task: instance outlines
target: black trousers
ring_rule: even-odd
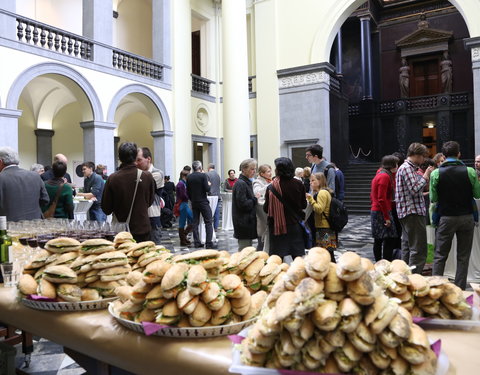
[[[201,241],[199,237],[199,233],[198,228],[200,220],[200,213],[202,216],[205,224],[206,236],[205,245],[207,249],[213,246],[212,240],[213,232],[213,224],[212,213],[208,200],[207,202],[192,203],[193,221],[193,227],[194,247],[201,247]]]

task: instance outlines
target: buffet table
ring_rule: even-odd
[[[224,192],[226,193],[221,193],[222,203],[222,229],[225,230],[233,230],[232,211],[232,193],[228,192]]]
[[[206,375],[227,374],[231,361],[231,343],[226,337],[206,339],[178,339],[155,337],[147,337],[128,330],[120,325],[104,310],[85,312],[53,312],[32,310],[15,301],[15,289],[11,288],[7,289],[0,286],[0,321],[10,324],[96,359],[136,374],[185,374]],[[480,366],[480,357],[478,347],[480,340],[480,328],[468,331],[436,329],[426,331],[431,339],[442,339],[442,348],[447,355],[450,363],[448,375],[476,374]]]

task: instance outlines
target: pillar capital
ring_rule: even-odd
[[[173,137],[174,134],[173,131],[167,130],[163,130],[159,131],[154,131],[150,132],[151,136],[155,138],[160,137]]]
[[[310,88],[319,88],[318,85],[322,88],[329,90],[330,84],[330,76],[335,72],[335,68],[329,63],[325,62],[323,63],[315,64],[291,68],[279,70],[277,72],[279,83],[279,89],[281,90],[293,88],[303,88],[307,89],[308,86],[314,86]]]
[[[36,129],[35,128],[34,133],[37,137],[50,137],[50,138],[54,136],[55,132],[54,130],[48,129]]]
[[[112,123],[99,121],[88,121],[84,122],[81,122],[80,125],[83,129],[93,129],[91,128],[98,129],[103,129],[112,130],[117,128],[117,124],[116,123]]]
[[[14,118],[17,119],[22,115],[22,111],[20,110],[16,110],[4,108],[0,108],[0,117]]]

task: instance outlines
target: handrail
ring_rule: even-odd
[[[136,55],[116,48],[112,48],[112,66],[117,69],[127,71],[131,73],[137,74],[159,80],[163,80],[163,65],[153,61],[147,58]]]
[[[201,93],[209,95],[210,93],[210,84],[215,82],[206,78],[196,75],[192,73],[191,75],[192,79],[192,91]]]

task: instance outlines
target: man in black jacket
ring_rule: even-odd
[[[209,249],[215,248],[212,239],[213,235],[212,214],[207,195],[210,190],[210,184],[206,174],[201,172],[202,170],[202,164],[199,160],[192,163],[192,168],[193,172],[187,178],[187,193],[192,204],[193,218],[193,225],[194,247],[197,248],[203,247],[199,235],[198,227],[201,213],[205,223],[206,236],[205,247]]]

